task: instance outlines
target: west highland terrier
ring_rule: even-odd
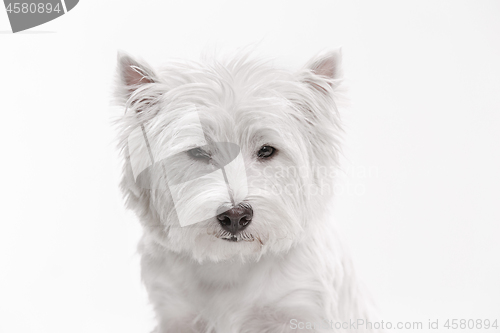
[[[341,77],[339,51],[331,51],[315,57],[301,70],[294,72],[278,69],[269,62],[252,60],[246,54],[222,61],[212,60],[205,63],[174,63],[158,71],[126,55],[119,55],[117,96],[126,113],[119,121],[120,146],[124,161],[122,187],[128,207],[138,215],[144,231],[140,246],[142,277],[159,321],[155,332],[255,333],[356,331],[351,322],[366,319],[366,300],[359,292],[350,261],[338,240],[329,209],[335,172],[338,163],[340,123],[336,103]]]

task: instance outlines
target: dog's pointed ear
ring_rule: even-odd
[[[118,57],[117,73],[118,81],[116,92],[117,96],[127,101],[134,91],[146,84],[154,83],[157,81],[155,73],[151,70],[147,64],[135,60],[125,53],[119,52]]]
[[[322,92],[326,92],[325,86],[321,82],[325,82],[334,89],[339,85],[342,78],[341,64],[342,56],[342,52],[340,48],[339,49],[327,51],[316,56],[308,62],[305,68],[315,75],[315,80],[305,80],[309,83],[316,89]]]

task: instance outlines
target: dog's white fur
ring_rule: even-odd
[[[121,105],[130,111],[120,121],[120,146],[124,159],[124,172],[121,184],[128,207],[136,212],[143,226],[144,233],[140,245],[142,276],[158,319],[157,332],[215,332],[219,333],[252,332],[296,332],[290,321],[320,324],[327,320],[347,322],[351,319],[367,319],[365,299],[360,295],[350,262],[337,237],[327,208],[330,204],[334,177],[331,172],[322,172],[338,165],[340,123],[335,101],[337,88],[340,83],[340,51],[331,51],[315,57],[303,69],[293,73],[275,68],[266,62],[252,60],[246,55],[240,55],[230,60],[172,64],[157,72],[126,55],[119,55],[117,95]],[[198,114],[208,140],[236,143],[241,149],[248,186],[248,194],[233,187],[232,194],[238,202],[244,200],[252,205],[254,212],[253,220],[246,230],[254,241],[230,242],[219,238],[221,227],[215,217],[193,225],[180,227],[172,200],[159,185],[154,189],[141,188],[135,181],[130,162],[129,142],[132,131],[142,123],[153,146],[169,151],[176,149],[173,139],[197,140],[192,124],[194,111]],[[184,188],[185,195],[192,200],[182,213],[187,217],[197,209],[196,202],[210,202],[215,212],[227,192],[225,187],[209,187],[201,189]],[[255,154],[263,144],[277,148],[276,155],[267,160],[260,160]],[[317,327],[315,332],[333,331]],[[152,177],[152,182],[161,182],[160,177]],[[174,166],[183,168],[183,164],[187,159]],[[303,172],[282,172],[299,169]]]

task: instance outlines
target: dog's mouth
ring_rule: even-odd
[[[223,240],[235,242],[245,241],[246,242],[251,242],[255,240],[254,236],[250,233],[243,231],[234,234],[228,231],[222,229],[214,235],[216,237]]]

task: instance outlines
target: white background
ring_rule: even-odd
[[[136,244],[141,231],[133,214],[125,211],[118,188],[119,168],[111,120],[121,112],[109,107],[117,48],[139,56],[156,66],[172,58],[197,59],[204,50],[231,50],[255,44],[259,54],[274,56],[286,68],[299,68],[313,55],[326,48],[342,46],[350,106],[343,110],[345,130],[342,189],[336,199],[335,218],[352,253],[358,272],[377,303],[384,321],[422,321],[426,327],[429,319],[440,319],[441,328],[446,318],[469,319],[500,319],[500,3],[496,1],[256,1],[107,1],[83,0],[67,15],[23,33],[11,34],[6,12],[0,9],[0,137],[1,141],[0,236],[0,332],[92,332],[150,332],[155,322],[140,280]]]

